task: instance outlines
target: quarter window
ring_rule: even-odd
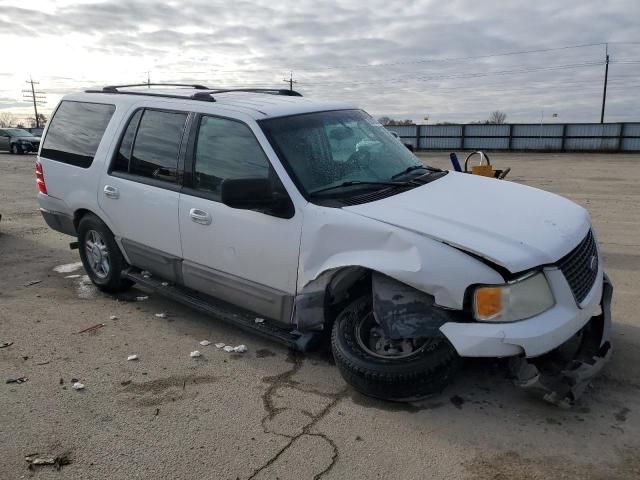
[[[221,182],[226,179],[254,177],[269,178],[270,165],[268,159],[248,126],[240,122],[226,119],[203,116],[200,123],[195,151],[194,188],[212,193],[219,199]]]
[[[62,162],[84,168],[88,168],[91,164],[109,122],[115,110],[115,105],[69,101],[62,101],[55,113],[50,125],[42,147],[41,156],[45,158]]]

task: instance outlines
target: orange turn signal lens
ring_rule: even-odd
[[[479,320],[489,319],[494,317],[500,313],[503,309],[502,300],[502,288],[492,287],[478,288],[475,292],[474,304],[476,316]]]

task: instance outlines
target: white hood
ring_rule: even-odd
[[[555,262],[573,249],[586,235],[590,227],[589,215],[585,209],[565,198],[537,189],[507,181],[460,173],[451,172],[445,176],[421,187],[377,201],[355,206],[345,207],[344,210],[419,233],[481,256],[515,273],[534,267]]]

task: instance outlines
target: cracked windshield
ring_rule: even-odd
[[[331,190],[333,194],[342,189],[348,190],[352,185],[388,185],[404,174],[416,169],[422,171],[420,161],[397,139],[392,136],[385,128],[364,112],[359,110],[344,110],[340,111],[323,112],[279,118],[262,122],[262,126],[281,158],[287,165],[298,183],[306,193],[312,195]]]

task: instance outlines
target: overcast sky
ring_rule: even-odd
[[[352,101],[376,116],[384,115],[424,122],[462,122],[486,119],[493,109],[506,111],[508,122],[539,122],[543,111],[545,121],[599,121],[604,73],[605,42],[609,42],[610,63],[606,121],[640,121],[640,0],[511,0],[507,1],[349,0],[328,1],[314,0],[277,1],[213,0],[149,2],[138,0],[79,1],[55,0],[0,0],[0,45],[4,46],[0,71],[0,110],[28,115],[31,111],[20,93],[30,75],[40,82],[39,88],[48,95],[43,111],[50,112],[63,94],[98,85],[146,81],[149,70],[152,81],[195,82],[215,86],[286,86],[282,81],[292,70],[297,89],[306,96]]]

